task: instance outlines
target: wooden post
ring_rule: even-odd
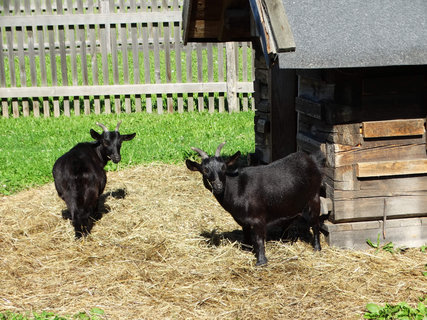
[[[226,59],[227,81],[227,95],[228,109],[230,113],[239,111],[239,107],[237,93],[237,74],[235,54],[236,48],[236,42],[226,42]]]

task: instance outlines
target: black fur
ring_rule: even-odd
[[[118,131],[119,122],[115,131],[108,131],[103,125],[104,131],[101,135],[92,129],[90,130],[91,136],[97,141],[80,143],[75,146],[69,151],[57,159],[53,167],[53,175],[56,189],[60,198],[62,198],[65,202],[75,230],[75,237],[79,238],[88,234],[92,228],[99,197],[103,193],[107,180],[104,168],[110,158],[114,163],[118,163],[121,159],[120,150],[122,142],[130,140],[134,138],[136,134],[121,135]]]
[[[321,153],[311,156],[303,152],[297,152],[266,165],[241,168],[228,173],[228,170],[240,156],[240,152],[238,152],[225,161],[220,157],[208,157],[202,150],[193,148],[201,154],[203,160],[201,164],[186,159],[187,168],[193,171],[199,171],[203,176],[203,180],[206,188],[211,191],[223,208],[229,212],[238,224],[242,226],[244,235],[244,243],[253,244],[257,260],[257,265],[261,265],[267,262],[264,245],[267,227],[285,222],[302,213],[303,209],[307,207],[310,217],[310,222],[314,235],[313,245],[315,250],[321,250],[319,238],[320,228],[320,201],[319,194],[322,178],[322,169],[325,156]],[[218,155],[221,146],[216,150]]]

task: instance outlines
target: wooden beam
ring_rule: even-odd
[[[73,96],[118,95],[147,94],[160,94],[188,92],[195,93],[218,92],[227,92],[227,82],[208,82],[206,83],[182,83],[138,84],[116,85],[103,85],[81,86],[64,86],[42,87],[23,87],[1,88],[0,93],[0,98],[13,98],[36,97],[50,97]],[[246,92],[253,92],[253,82],[237,82],[235,88],[235,93]]]
[[[414,160],[388,161],[372,162],[363,162],[357,163],[356,168],[356,174],[358,178],[370,177],[393,176],[401,175],[405,175],[422,174],[427,173],[427,159],[416,159]]]
[[[184,0],[183,6],[182,17],[183,40],[184,45],[186,45],[188,40],[190,30],[189,30],[191,15],[192,4],[192,0]]]
[[[15,27],[38,26],[55,26],[72,25],[107,24],[105,25],[114,24],[148,23],[153,22],[178,22],[182,20],[182,15],[181,11],[167,11],[163,12],[137,12],[118,13],[80,14],[54,15],[10,16],[2,16],[0,20],[0,27]]]
[[[390,137],[401,136],[405,136],[420,135],[424,134],[425,130],[424,124],[426,119],[410,119],[406,120],[396,120],[382,121],[362,122],[362,133],[364,138]]]
[[[263,5],[266,9],[266,11],[270,25],[270,27],[275,45],[276,51],[279,52],[295,51],[295,47],[296,47],[291,29],[288,20],[282,0],[263,0]]]

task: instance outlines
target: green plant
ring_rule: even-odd
[[[397,253],[402,252],[406,250],[405,248],[395,248],[395,245],[391,242],[389,242],[381,246],[380,239],[380,233],[378,233],[377,239],[375,243],[368,239],[366,241],[369,246],[376,249],[376,253],[380,251],[382,248],[382,250],[393,254],[393,253]]]
[[[88,313],[84,312],[80,312],[70,317],[66,316],[66,317],[55,315],[55,313],[51,312],[44,311],[40,313],[33,313],[33,316],[19,314],[15,313],[9,312],[0,313],[0,320],[73,320],[100,320],[105,319],[105,313],[102,309],[98,308],[92,308]]]
[[[416,308],[413,308],[407,304],[409,303],[403,302],[399,303],[396,305],[387,304],[383,307],[381,307],[376,304],[372,303],[368,303],[366,306],[367,311],[364,316],[365,319],[388,320],[427,320],[427,309],[426,305],[427,301],[427,295],[426,297],[421,298]]]

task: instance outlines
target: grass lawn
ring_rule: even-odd
[[[124,120],[119,131],[124,134],[134,132],[138,133],[133,141],[124,143],[122,149],[122,161],[117,165],[109,163],[105,169],[110,170],[115,170],[119,167],[132,166],[154,162],[169,163],[181,163],[188,157],[195,154],[189,147],[196,146],[205,150],[209,153],[213,153],[221,141],[228,141],[222,152],[226,155],[230,155],[239,149],[243,155],[254,151],[254,145],[253,112],[244,112],[231,114],[223,113],[195,113],[157,115],[144,113],[132,114],[79,116],[52,118],[36,118],[0,119],[0,194],[7,195],[52,181],[51,169],[56,159],[79,142],[92,140],[89,133],[91,127],[101,133],[101,129],[94,123],[102,122],[113,131],[118,120]]]

